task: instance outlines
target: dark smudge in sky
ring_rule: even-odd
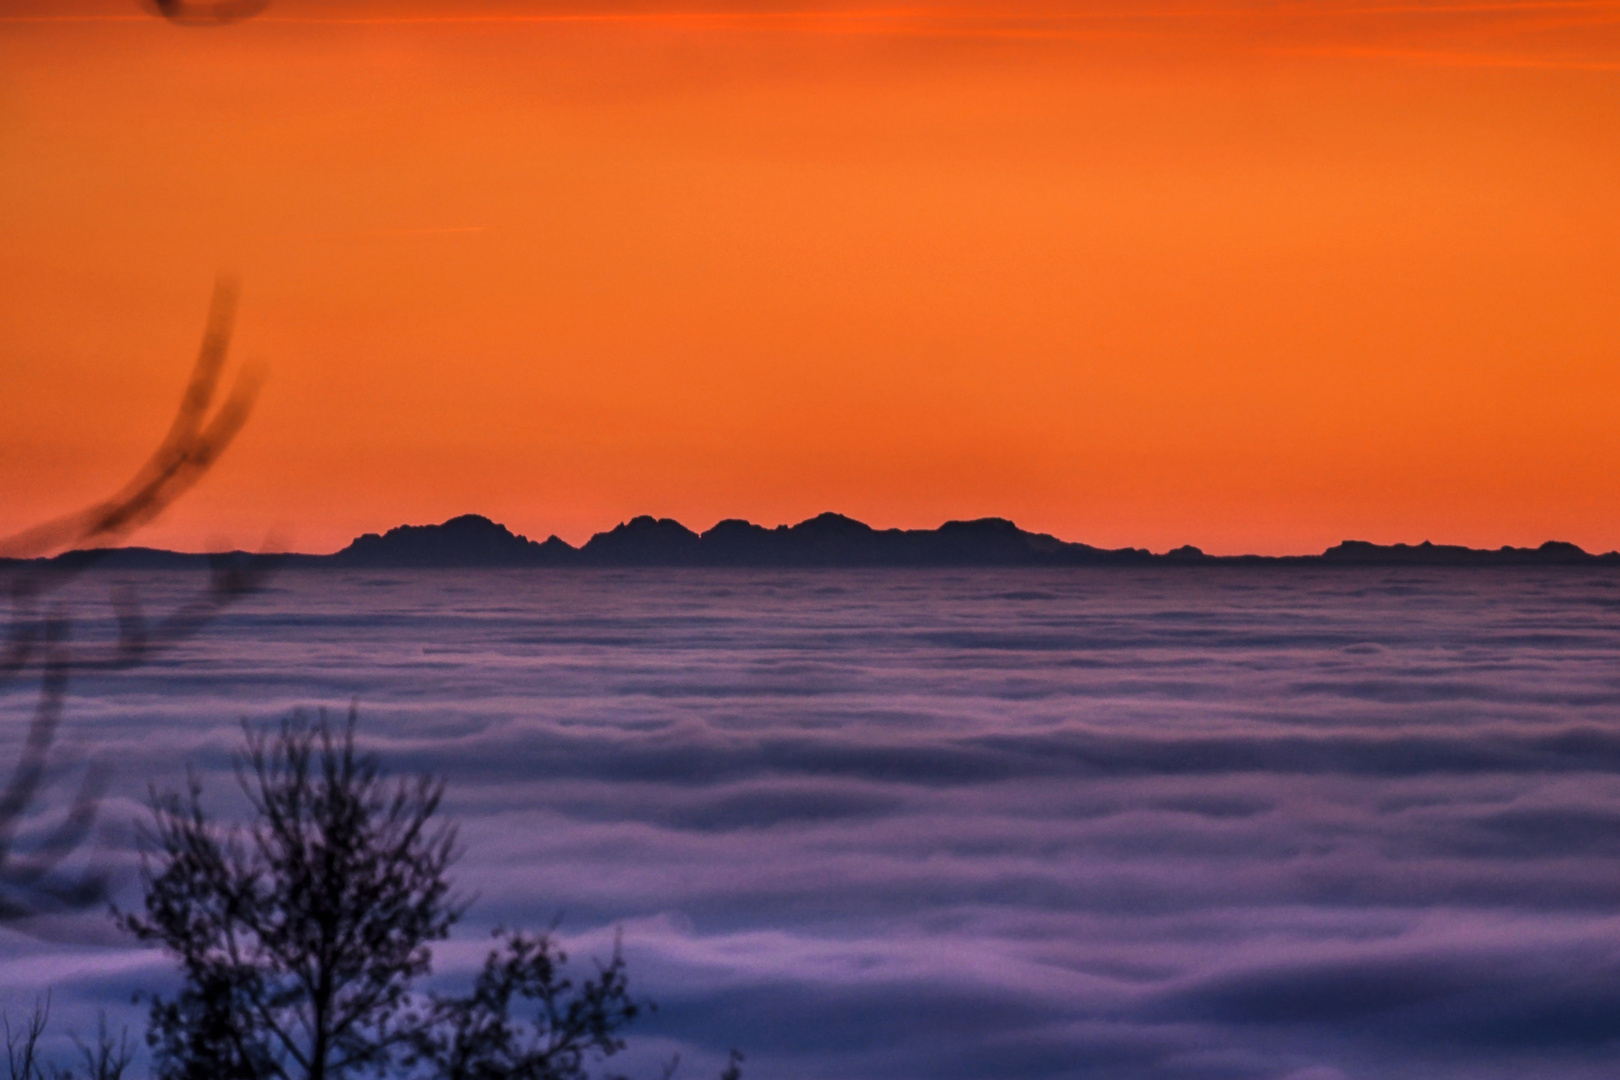
[[[74,720],[121,768],[106,813],[134,819],[146,780],[178,784],[184,759],[200,763],[216,805],[232,809],[227,763],[240,719],[361,698],[365,735],[394,767],[446,770],[468,850],[459,878],[481,896],[466,931],[440,953],[440,970],[465,973],[493,922],[544,924],[561,911],[581,953],[602,950],[621,923],[637,986],[662,1004],[640,1041],[647,1058],[679,1048],[695,1075],[736,1043],[757,1077],[1248,1077],[1603,1077],[1620,1051],[1620,644],[1615,580],[1581,573],[1163,571],[423,574],[418,578],[288,572],[226,615],[214,632],[141,669],[90,676],[75,685]],[[65,1016],[122,1005],[161,962],[118,945],[55,944],[6,937],[0,967],[12,1009],[49,983]],[[146,574],[138,584],[156,599],[188,579]]]

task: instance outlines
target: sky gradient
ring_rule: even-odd
[[[217,470],[139,540],[169,547],[281,545],[331,551],[359,533],[479,511],[527,534],[579,541],[636,513],[672,516],[699,530],[734,515],[773,525],[833,509],[883,527],[992,515],[1091,544],[1277,553],[1315,551],[1344,538],[1500,545],[1567,539],[1601,551],[1620,546],[1615,514],[1620,322],[1620,3],[1333,3],[505,4],[274,2],[261,16],[226,28],[177,28],[131,2],[2,3],[0,31],[0,534],[113,489],[161,437],[197,346],[214,274],[228,269],[244,283],[234,356],[263,359],[270,373],[254,417]]]

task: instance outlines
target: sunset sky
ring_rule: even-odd
[[[0,0],[0,534],[115,489],[163,435],[195,351],[217,271],[243,283],[233,358],[263,360],[269,376],[254,416],[215,472],[137,540],[159,546],[336,549],[358,533],[479,511],[529,535],[579,541],[636,513],[670,516],[701,530],[728,516],[777,525],[834,509],[879,526],[930,527],[950,518],[993,516],[1090,544],[1280,553],[1316,551],[1341,539],[1620,546],[1620,1],[1251,3],[1244,0],[526,3],[275,0],[257,17],[224,27],[176,27],[133,0]]]

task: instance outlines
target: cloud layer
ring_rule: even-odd
[[[468,851],[458,877],[481,897],[463,933],[439,953],[439,970],[451,981],[478,962],[484,931],[497,922],[543,925],[559,914],[578,955],[604,951],[621,925],[636,985],[661,1003],[640,1039],[645,1060],[678,1048],[695,1075],[737,1044],[757,1077],[1116,1077],[1120,1078],[1599,1077],[1620,1049],[1620,742],[1616,581],[1574,573],[1182,570],[1040,572],[591,572],[388,575],[285,574],[206,637],[144,670],[75,683],[69,716],[85,748],[119,768],[107,858],[126,869],[145,783],[178,784],[183,760],[196,762],[221,813],[237,812],[227,768],[239,721],[361,700],[365,736],[394,769],[445,771]],[[162,976],[162,963],[87,923],[0,942],[7,1008],[52,985],[62,1014],[77,1025]],[[87,581],[82,602],[88,634],[113,632],[93,619],[100,581]],[[142,580],[150,595],[190,583],[160,574]]]

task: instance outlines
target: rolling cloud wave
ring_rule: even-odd
[[[1620,645],[1616,581],[1592,574],[1375,571],[1304,573],[1091,572],[590,572],[551,574],[288,574],[226,616],[218,631],[141,670],[88,678],[75,687],[78,736],[121,765],[108,815],[134,818],[145,782],[178,783],[182,760],[197,761],[220,811],[235,812],[227,769],[239,719],[361,698],[364,735],[394,768],[447,771],[468,851],[459,880],[481,896],[471,924],[438,958],[447,978],[476,964],[482,931],[495,922],[543,924],[560,912],[576,951],[602,950],[622,924],[636,984],[662,1005],[642,1037],[647,1056],[679,1048],[693,1069],[740,1044],[756,1077],[1246,1077],[1600,1077],[1620,1047]],[[72,945],[8,938],[0,963],[12,988],[51,984],[70,1018],[162,975],[159,961],[114,942]],[[141,582],[154,596],[186,584],[157,574]],[[111,840],[115,865],[133,865],[127,838]],[[86,614],[87,633],[115,633]]]

